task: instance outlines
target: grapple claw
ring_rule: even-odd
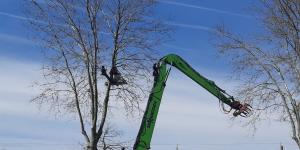
[[[233,116],[237,117],[238,116],[245,117],[249,117],[250,115],[251,110],[252,112],[252,107],[248,104],[246,103],[242,104],[238,101],[234,101],[230,106],[234,109],[236,110],[233,112]]]

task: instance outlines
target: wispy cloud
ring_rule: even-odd
[[[29,18],[25,17],[12,14],[4,12],[0,12],[0,15],[8,17],[17,19],[22,20],[32,20]]]
[[[168,21],[164,23],[168,24],[167,25],[180,27],[185,28],[200,30],[209,31],[211,32],[215,30],[214,29],[206,26],[197,25],[185,24],[176,22]],[[40,23],[45,24],[45,22],[33,19],[34,18],[29,18],[22,16],[17,15],[4,12],[0,12],[0,15],[16,19],[20,20],[29,21],[35,21]],[[100,33],[104,35],[111,35],[111,33],[101,31]],[[60,24],[59,24],[61,26],[65,26]]]
[[[13,14],[4,12],[0,12],[0,15],[3,16],[16,19],[26,21],[32,21],[37,22],[43,24],[45,24],[45,22],[31,18],[26,17]]]
[[[213,28],[205,26],[200,25],[196,25],[186,24],[180,23],[169,21],[168,21],[164,23],[168,24],[167,25],[180,27],[192,29],[207,31],[211,32],[215,31]]]
[[[161,4],[162,3],[173,5],[184,7],[192,8],[197,9],[213,12],[223,14],[242,17],[248,18],[252,18],[252,16],[246,14],[236,13],[228,11],[212,8],[201,6],[189,4],[177,2],[165,0],[160,0]]]
[[[14,35],[8,34],[0,33],[0,41],[6,41],[20,44],[29,45],[36,45],[37,43],[24,37]]]
[[[0,15],[7,17],[8,17],[20,20],[27,21],[32,21],[43,24],[47,24],[46,22],[38,20],[31,18],[26,17],[13,14],[4,12],[0,12]],[[100,34],[107,35],[111,35],[111,33],[107,32],[100,31]],[[55,23],[55,25],[60,26],[66,27],[67,25]]]

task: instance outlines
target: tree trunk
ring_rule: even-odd
[[[97,145],[98,141],[94,140],[91,140],[91,142],[87,143],[87,148],[85,149],[90,150],[98,150]]]
[[[299,149],[300,149],[300,139],[297,137],[293,137],[293,139],[296,143]]]

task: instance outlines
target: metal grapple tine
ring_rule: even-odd
[[[240,102],[236,101],[237,103],[235,104],[238,104],[234,106],[236,106],[235,109],[236,109],[233,114],[235,116],[247,117],[249,116],[251,111],[252,111],[252,107],[248,104],[247,103],[241,104]]]

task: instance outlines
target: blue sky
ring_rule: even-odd
[[[53,116],[43,109],[39,109],[36,105],[28,103],[30,99],[38,92],[30,87],[33,82],[41,79],[40,68],[43,62],[43,58],[37,45],[29,39],[30,33],[24,26],[24,17],[21,0],[0,0],[0,119],[0,149],[13,150],[58,149],[77,149],[82,140],[77,121],[71,116]],[[173,69],[165,92],[153,138],[152,147],[157,150],[173,150],[178,143],[181,149],[191,150],[195,149],[218,150],[230,149],[237,150],[242,148],[246,150],[268,150],[279,149],[279,143],[284,143],[287,149],[296,149],[296,145],[290,140],[288,127],[285,123],[267,122],[260,123],[258,131],[253,137],[248,128],[242,127],[237,121],[232,122],[229,117],[221,113],[216,99],[179,72]],[[212,44],[212,35],[211,31],[216,25],[223,23],[233,31],[247,35],[261,30],[260,26],[254,16],[249,12],[249,8],[256,0],[160,0],[155,12],[156,17],[163,20],[175,30],[171,35],[172,39],[160,46],[161,56],[168,53],[176,53],[185,59],[202,74],[213,80],[222,87],[232,92],[238,83],[229,80],[230,70],[228,59],[216,56],[216,51]],[[124,139],[134,140],[141,118],[124,118],[120,112],[113,116],[113,120],[124,133]]]

